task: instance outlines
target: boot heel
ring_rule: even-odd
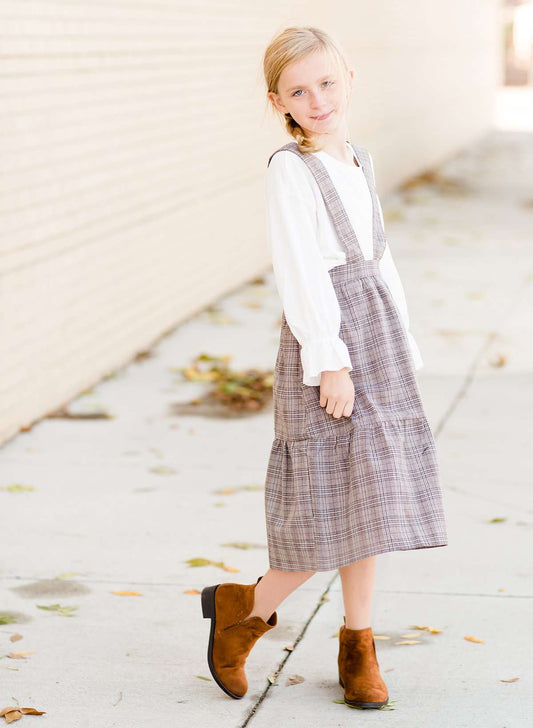
[[[215,592],[219,585],[220,584],[215,585],[203,588],[201,593],[202,611],[204,618],[214,618],[215,614]]]

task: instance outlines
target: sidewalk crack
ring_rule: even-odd
[[[312,613],[303,627],[293,644],[293,650],[288,652],[286,656],[282,659],[274,673],[276,680],[280,677],[284,667],[291,656],[296,650],[298,645],[302,640],[310,624],[318,612],[325,602],[325,598],[331,589],[339,574],[338,569],[332,578],[328,583],[326,588],[321,595]],[[270,690],[274,686],[267,680],[267,685],[255,703],[251,708],[243,723],[239,724],[238,728],[245,728],[250,722],[255,715],[262,702],[267,696]]]

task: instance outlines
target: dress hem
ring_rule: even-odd
[[[361,556],[355,557],[349,557],[335,566],[320,566],[315,568],[311,567],[307,564],[304,566],[284,567],[276,565],[275,560],[269,558],[269,567],[273,570],[292,572],[308,571],[317,572],[323,572],[335,570],[355,562],[372,556],[399,551],[416,550],[443,547],[449,545],[448,539],[442,543],[426,544],[422,544],[418,546],[402,546],[386,547],[382,549],[372,551]]]

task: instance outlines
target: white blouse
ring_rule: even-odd
[[[339,336],[341,317],[339,304],[328,270],[346,262],[346,254],[327,211],[318,185],[307,165],[291,151],[285,150],[274,155],[267,169],[265,186],[267,237],[272,256],[275,281],[288,325],[302,347],[300,352],[303,371],[303,384],[310,386],[319,386],[321,371],[337,371],[343,368],[353,369],[347,347]],[[372,223],[372,200],[364,173],[360,167],[342,162],[324,151],[313,152],[324,165],[339,195],[354,229],[364,257],[369,261],[373,256]],[[406,331],[415,369],[420,369],[424,364],[416,342],[409,330],[409,317],[404,289],[387,243],[379,265],[379,270],[391,293]],[[383,225],[383,213],[379,203],[379,211]]]

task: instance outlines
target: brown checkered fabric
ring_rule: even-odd
[[[296,142],[290,142],[273,153],[288,150],[298,155],[313,174],[339,237],[346,250],[346,263],[328,270],[341,308],[340,336],[348,348],[353,368],[349,373],[355,387],[355,404],[351,417],[335,418],[320,406],[320,386],[304,386],[299,344],[283,315],[273,384],[275,437],[269,458],[265,486],[265,506],[270,568],[288,571],[328,571],[369,556],[392,551],[444,546],[448,544],[435,441],[423,408],[406,333],[390,291],[380,274],[378,264],[386,245],[368,152],[361,146],[352,146],[369,185],[373,207],[373,260],[365,260],[344,207],[324,165],[316,156],[299,152]]]

